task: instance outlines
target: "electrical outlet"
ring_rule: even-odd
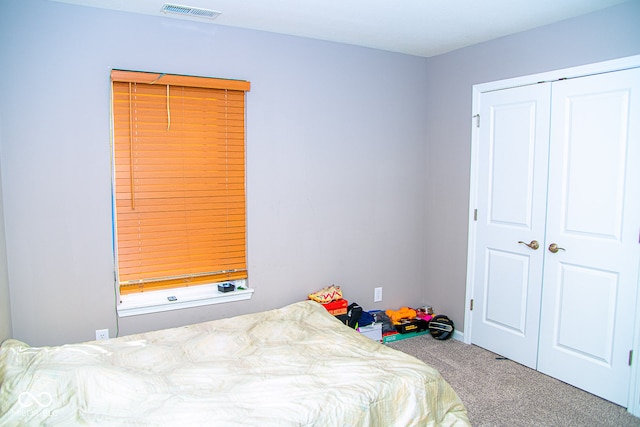
[[[374,302],[381,302],[382,300],[382,287],[378,287],[374,288]]]
[[[96,340],[104,340],[109,339],[109,329],[103,329],[99,330],[96,330]]]

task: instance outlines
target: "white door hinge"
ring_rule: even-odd
[[[472,298],[470,301],[470,311],[473,311],[474,300]]]
[[[472,117],[476,119],[476,127],[479,128],[480,126],[480,116],[481,115],[477,114]]]

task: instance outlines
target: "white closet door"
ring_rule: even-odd
[[[544,230],[545,226],[550,84],[546,83],[486,93],[482,94],[480,109],[480,134],[478,152],[478,194],[474,286],[472,319],[473,325],[471,342],[532,368],[536,367],[543,259],[544,255]],[[525,246],[535,240],[541,245],[537,250]]]
[[[629,353],[632,348],[640,255],[639,233],[640,227],[640,69],[628,70],[557,82],[553,84],[547,220],[547,228],[544,251],[545,255],[538,366],[540,371],[626,407],[630,379]],[[547,248],[554,243],[560,248],[555,254]]]

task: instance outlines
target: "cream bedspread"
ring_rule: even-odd
[[[6,340],[0,349],[0,425],[56,425],[143,426],[147,425],[292,426],[469,426],[465,408],[455,393],[436,371],[413,357],[380,344],[343,325],[316,302],[304,301],[277,310],[106,340],[54,347],[31,347],[17,340]]]

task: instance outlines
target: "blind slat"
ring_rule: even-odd
[[[155,289],[164,289],[182,286],[190,286],[220,281],[224,281],[242,279],[247,277],[246,269],[236,272],[229,272],[206,275],[199,277],[195,277],[165,280],[155,284],[147,283],[142,285],[123,283],[120,288],[121,294],[126,294],[145,291],[145,287],[151,286]]]
[[[214,78],[157,73],[133,71],[121,70],[112,70],[110,79],[114,82],[130,82],[139,83],[184,86],[192,86],[201,88],[226,89],[244,91],[249,91],[250,87],[250,83],[246,81]]]

